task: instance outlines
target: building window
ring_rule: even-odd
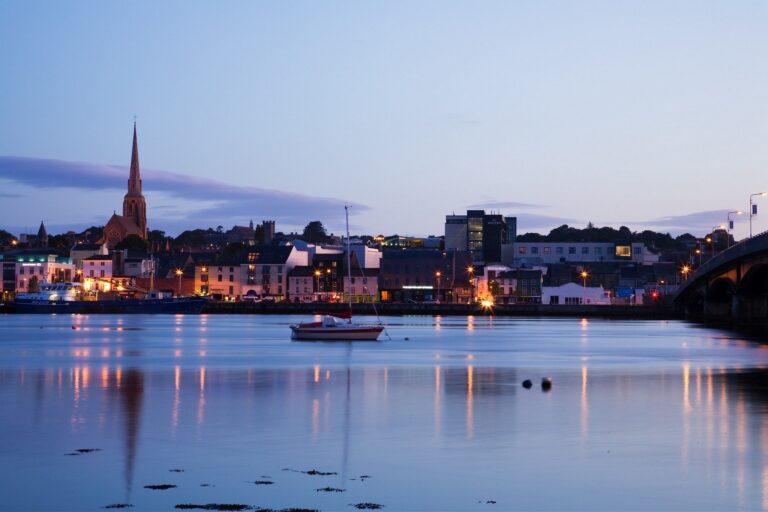
[[[576,248],[574,247],[569,247],[568,250],[568,254],[576,254]]]
[[[601,255],[602,253],[602,247],[595,247],[594,249],[594,253],[597,255]]]
[[[234,282],[234,276],[235,275],[231,274],[229,276],[229,282]]]
[[[222,282],[223,279],[221,274],[220,273],[217,277],[218,282]]]
[[[537,247],[531,247],[531,254],[536,255],[538,255],[539,251],[539,248]]]
[[[105,277],[105,272],[106,271],[102,270],[100,272],[100,277],[103,278]]]
[[[634,249],[634,254],[636,255],[640,255],[642,252],[642,247],[638,246],[635,246]]]
[[[543,250],[543,254],[546,255],[550,255],[551,253],[551,247],[544,247]]]
[[[556,247],[556,254],[560,255],[564,254],[564,248],[562,247]]]
[[[582,248],[582,254],[584,255],[589,254],[589,247],[585,247],[587,246],[583,247]]]
[[[527,248],[525,247],[519,247],[518,251],[520,255],[525,255],[527,252]]]
[[[629,246],[616,246],[615,253],[616,257],[624,257],[628,258],[631,257],[631,247]]]

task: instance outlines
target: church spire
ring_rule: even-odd
[[[128,195],[142,195],[142,185],[139,164],[138,148],[136,122],[134,120],[133,141],[130,169],[130,173],[128,183]]]

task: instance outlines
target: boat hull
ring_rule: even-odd
[[[384,329],[384,326],[364,326],[342,327],[338,326],[332,327],[303,327],[299,325],[291,325],[292,337],[294,340],[305,341],[377,341],[379,336]]]
[[[15,313],[30,314],[200,314],[207,299],[200,297],[182,298],[171,299],[138,299],[83,301],[49,301],[17,299],[14,304]]]

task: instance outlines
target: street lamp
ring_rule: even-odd
[[[441,276],[441,272],[439,271],[438,270],[435,274],[437,282],[437,294],[436,301],[439,305],[440,301],[440,291],[441,281],[440,283]]]
[[[178,268],[175,270],[175,274],[178,278],[178,296],[181,296],[181,279],[183,275],[183,270]]]
[[[320,278],[321,274],[320,270],[315,269],[314,273],[314,277],[315,275],[317,285],[316,288],[317,291],[315,297],[315,302],[319,302],[320,282]]]
[[[727,217],[727,222],[728,220],[727,227],[727,247],[730,247],[730,232],[733,228],[733,220],[731,219],[731,215],[734,214],[739,215],[743,214],[743,212],[739,210],[735,211],[732,211],[728,212]]]
[[[470,303],[472,303],[474,298],[473,296],[474,294],[474,279],[473,277],[474,267],[470,265],[470,266],[467,267],[467,271],[469,275],[470,293]]]
[[[687,265],[683,265],[681,269],[681,273],[683,274],[684,280],[686,280],[687,282],[689,271],[690,273],[691,268]]]
[[[768,192],[760,192],[762,193],[757,193],[749,195],[749,203],[750,207],[749,212],[749,223],[750,221],[749,235],[750,239],[752,236],[752,217],[757,214],[757,205],[753,203],[753,197],[761,196],[762,197],[767,196]]]
[[[588,272],[586,270],[582,270],[580,273],[583,282],[582,303],[582,304],[586,302],[585,300],[586,286],[586,280],[588,276]]]

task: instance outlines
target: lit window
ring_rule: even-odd
[[[628,258],[631,257],[631,246],[616,246],[615,253],[616,257],[624,257]]]

